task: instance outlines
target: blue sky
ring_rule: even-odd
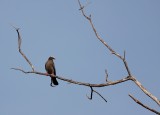
[[[68,114],[74,114],[79,115],[86,114],[90,115],[109,114],[113,115],[118,114],[128,114],[132,115],[139,114],[152,115],[153,113],[141,107],[131,100],[128,94],[131,94],[144,103],[155,109],[159,109],[158,105],[145,95],[133,82],[129,81],[118,85],[100,88],[95,89],[104,96],[108,101],[106,104],[100,97],[93,93],[93,100],[88,100],[85,94],[90,95],[90,88],[66,83],[66,82],[58,80],[59,86],[53,88],[49,86],[51,78],[32,74],[24,74],[18,71],[11,70],[10,68],[15,67],[22,68],[27,71],[32,70],[19,53],[17,43],[17,34],[10,24],[12,24],[20,28],[20,32],[23,40],[22,43],[22,50],[30,60],[35,67],[36,71],[45,72],[44,64],[49,56],[53,56],[56,58],[55,63],[56,65],[57,75],[62,76],[66,78],[84,82],[95,83],[105,83],[105,74],[104,70],[108,69],[109,79],[112,81],[120,79],[127,75],[126,71],[122,62],[110,53],[96,38],[89,24],[81,14],[77,0],[70,0],[66,1],[58,0],[50,1],[52,0],[34,0],[36,1],[29,0],[25,1],[19,0],[1,0],[0,3],[0,36],[1,42],[0,47],[1,57],[0,62],[1,66],[0,83],[0,109],[0,115],[50,115],[57,114],[61,115]],[[132,73],[152,94],[159,98],[160,96],[159,84],[160,78],[159,74],[160,68],[160,56],[159,52],[160,44],[160,0],[95,0],[97,1],[90,0],[91,3],[85,8],[86,13],[92,15],[93,22],[99,34],[113,49],[122,55],[124,50],[126,51],[126,58]],[[82,0],[82,4],[87,2]]]

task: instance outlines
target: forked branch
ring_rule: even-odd
[[[112,54],[113,54],[123,61],[123,62],[128,74],[128,78],[129,76],[133,82],[148,96],[160,106],[160,102],[157,97],[156,97],[152,94],[145,88],[144,87],[136,78],[132,76],[131,72],[128,66],[128,64],[126,60],[126,53],[124,50],[124,55],[123,57],[110,47],[99,35],[92,21],[91,15],[87,16],[85,12],[84,13],[84,8],[86,8],[82,5],[81,4],[80,0],[78,0],[78,1],[80,8],[81,11],[83,16],[88,20],[98,40],[102,42],[101,43],[105,46],[106,46],[106,47],[111,53]]]
[[[100,96],[106,103],[107,101],[101,94],[96,91],[91,87],[89,88],[91,88],[91,92],[90,97],[86,95],[88,98],[88,99],[92,100],[93,95],[93,91],[94,92]]]

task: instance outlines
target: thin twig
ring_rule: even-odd
[[[125,55],[126,53],[124,49],[124,57],[123,57],[125,61],[125,57],[127,57]]]
[[[92,100],[93,95],[93,91],[94,92],[100,96],[106,103],[108,101],[98,92],[93,89],[94,88],[90,86],[91,90],[91,92],[90,97],[86,95],[88,99]]]
[[[17,28],[12,25],[12,28],[13,26],[16,31],[18,35],[18,48],[20,53],[28,63],[32,69],[33,72],[34,70],[34,66],[32,64],[23,52],[22,53],[21,47],[22,39],[19,32],[19,28]]]
[[[11,69],[20,71],[26,74],[36,74],[46,76],[50,76],[54,77],[52,74],[44,73],[36,71],[24,71],[23,69],[17,68],[11,68]]]
[[[93,91],[99,95],[106,103],[107,101],[101,94],[94,90]]]
[[[149,110],[159,115],[160,115],[160,112],[157,111],[145,105],[137,99],[135,98],[130,94],[129,95],[136,103]]]
[[[92,100],[93,93],[93,89],[90,85],[91,92],[90,97],[86,95],[88,99]]]
[[[106,82],[108,82],[108,73],[106,68],[105,70],[106,78]]]
[[[87,1],[86,5],[80,8],[79,10],[81,10],[88,6],[90,3],[90,1],[88,0]]]

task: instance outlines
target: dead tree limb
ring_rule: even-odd
[[[96,93],[106,102],[108,101],[98,92],[94,90],[92,91]]]
[[[146,89],[136,78],[132,76],[131,79],[144,93],[154,101],[160,106],[160,102],[156,96],[155,96]]]
[[[122,56],[119,54],[108,45],[99,35],[92,21],[91,15],[87,16],[84,11],[84,6],[81,5],[80,0],[78,0],[78,1],[80,8],[79,10],[81,11],[83,15],[89,22],[97,38],[111,53],[112,54],[119,58],[123,62],[126,69],[128,75],[123,78],[119,80],[113,81],[108,81],[108,74],[106,70],[106,81],[108,82],[97,84],[93,84],[84,82],[74,81],[76,80],[69,79],[59,76],[53,76],[52,74],[48,74],[40,72],[34,70],[34,66],[32,64],[26,56],[22,51],[21,48],[21,44],[22,40],[19,32],[19,28],[16,28],[13,26],[15,29],[18,35],[18,46],[19,52],[24,58],[28,63],[30,66],[32,70],[33,71],[24,71],[23,69],[15,68],[10,68],[12,69],[20,71],[26,74],[36,74],[45,76],[56,77],[56,78],[67,82],[70,83],[78,85],[86,86],[91,88],[91,95],[87,98],[92,99],[93,97],[93,92],[94,92],[100,96],[103,100],[107,102],[107,100],[99,93],[92,88],[95,87],[103,87],[107,86],[114,85],[125,82],[129,80],[133,81],[143,92],[153,100],[159,105],[160,105],[160,102],[157,97],[156,97],[152,94],[145,88],[142,85],[131,73],[130,68],[129,70],[128,64],[126,60],[126,53],[124,50],[124,55]],[[133,96],[129,96],[133,99],[135,99],[131,97]],[[147,107],[142,106],[145,108]],[[158,112],[157,112],[158,114],[160,113]],[[154,113],[156,113],[155,111]]]
[[[32,64],[23,52],[22,53],[21,47],[22,39],[20,34],[19,31],[20,28],[17,28],[12,25],[12,28],[13,26],[16,31],[18,35],[18,49],[20,53],[28,63],[31,67],[32,69],[33,72],[34,70],[34,66]]]
[[[135,98],[130,94],[129,95],[136,103],[149,110],[152,112],[156,113],[156,114],[160,115],[160,112],[157,111],[147,106],[141,102],[137,99]]]
[[[91,92],[90,97],[86,95],[88,99],[92,100],[93,93],[93,89],[94,88],[90,87],[91,88]]]
[[[81,4],[80,0],[78,0],[79,6],[80,6],[80,10],[82,14],[89,22],[98,40],[102,42],[101,43],[105,46],[106,46],[106,47],[111,53],[112,54],[113,54],[123,61],[123,62],[128,74],[128,78],[129,76],[133,82],[148,96],[160,106],[160,102],[157,97],[156,97],[147,90],[136,78],[132,76],[131,72],[128,66],[128,64],[126,60],[126,53],[124,50],[124,55],[123,57],[110,47],[99,35],[92,21],[91,15],[87,16],[85,12],[84,13],[84,9],[85,7]]]
[[[114,81],[109,81],[106,83],[94,84],[85,82],[81,82],[70,79],[68,79],[64,77],[58,76],[54,76],[53,74],[49,74],[36,71],[24,71],[23,69],[17,68],[11,68],[11,69],[20,71],[26,74],[36,74],[46,76],[56,77],[58,79],[68,82],[73,84],[85,86],[92,87],[103,87],[107,86],[114,85],[125,82],[129,80],[131,80],[131,78],[127,77],[125,77],[122,79]]]
[[[93,89],[93,87],[89,87],[91,88],[91,92],[90,97],[86,95],[88,99],[92,100],[93,95],[93,91],[94,92],[100,96],[106,103],[108,101],[98,92]]]

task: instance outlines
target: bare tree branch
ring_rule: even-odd
[[[16,31],[17,31],[18,37],[18,48],[20,53],[29,64],[31,66],[32,70],[33,72],[34,70],[34,66],[32,64],[23,52],[22,53],[21,47],[22,39],[19,32],[19,28],[17,28],[12,25],[12,28],[13,26]]]
[[[32,69],[32,71],[24,71],[23,69],[17,68],[10,68],[12,69],[20,71],[26,74],[32,73],[42,75],[53,77],[57,77],[57,78],[62,80],[65,81],[69,82],[70,83],[81,85],[87,86],[92,88],[92,85],[94,86],[93,87],[97,87],[97,84],[92,84],[87,83],[79,82],[64,78],[62,77],[52,75],[54,74],[49,74],[35,71],[34,68],[34,66],[32,64],[22,51],[21,48],[21,44],[22,40],[19,32],[19,28],[17,28],[13,26],[16,30],[18,35],[18,48],[20,53],[25,59],[31,67]],[[100,97],[106,101],[104,97],[102,96],[97,92],[93,90],[91,93],[96,92]],[[122,81],[119,81],[116,83],[120,82],[124,82]],[[91,94],[91,98],[89,99],[92,99],[92,94]],[[99,85],[98,83],[99,87],[102,87]]]
[[[111,48],[99,35],[96,29],[95,28],[91,18],[91,15],[87,16],[84,11],[83,8],[85,8],[81,5],[80,0],[78,0],[79,5],[82,13],[84,17],[88,20],[91,25],[92,28],[96,36],[107,48],[110,52],[122,60],[124,64],[128,74],[128,77],[131,77],[132,81],[134,81],[137,86],[148,96],[153,100],[160,106],[160,101],[157,99],[159,98],[157,98],[153,95],[147,90],[146,90],[138,80],[135,80],[137,79],[133,77],[131,73],[126,60],[125,61],[126,55],[125,54],[127,53],[124,52],[124,57],[123,57]]]
[[[160,102],[157,97],[156,97],[145,88],[135,77],[131,76],[131,80],[134,81],[135,84],[148,96],[160,106]]]
[[[86,86],[91,88],[91,92],[90,97],[87,96],[90,101],[93,97],[93,92],[94,92],[100,96],[106,103],[108,101],[99,93],[92,88],[95,87],[103,87],[107,86],[114,85],[125,82],[129,80],[133,81],[143,92],[153,100],[159,105],[160,105],[160,102],[157,97],[156,97],[152,94],[145,88],[142,85],[134,76],[132,76],[131,72],[128,66],[128,64],[126,60],[126,53],[124,50],[124,55],[122,56],[112,49],[99,35],[95,27],[94,26],[93,21],[92,23],[91,15],[87,16],[84,11],[84,6],[81,5],[80,0],[78,0],[78,1],[80,8],[79,10],[81,11],[83,16],[88,20],[95,34],[95,35],[100,42],[113,54],[121,60],[123,60],[122,61],[124,65],[128,75],[125,77],[119,80],[113,81],[108,81],[108,73],[106,69],[105,73],[106,71],[106,82],[104,83],[97,84],[93,84],[89,83],[76,81],[71,79],[69,79],[59,76],[54,76],[53,74],[49,74],[40,72],[34,70],[34,66],[32,64],[22,51],[21,48],[21,44],[22,40],[20,35],[19,28],[16,28],[13,26],[15,29],[18,35],[18,46],[19,52],[25,59],[31,67],[32,69],[32,71],[24,71],[23,69],[17,68],[10,68],[12,69],[20,71],[26,74],[36,74],[45,76],[56,77],[56,78],[73,84]],[[146,106],[139,101],[134,98],[133,96],[129,95],[132,99],[143,107],[153,112],[156,113],[156,111],[152,109],[148,109],[149,107]],[[157,112],[158,114],[160,113],[158,112]]]
[[[90,87],[91,88],[91,92],[90,97],[86,95],[88,99],[92,100],[93,93],[93,89],[94,88]]]
[[[51,75],[47,73],[45,73],[34,71],[24,71],[23,69],[17,68],[11,68],[11,69],[20,71],[26,74],[31,74],[29,73],[36,74],[46,76],[51,76],[52,75],[54,77],[51,73]]]
[[[111,53],[115,55],[122,60],[123,60],[123,62],[125,66],[129,76],[131,76],[131,73],[128,67],[128,65],[125,59],[126,58],[124,58],[112,49],[99,35],[95,28],[91,18],[91,15],[87,16],[84,11],[83,9],[85,8],[81,5],[80,0],[78,0],[79,5],[82,13],[84,17],[88,20],[91,25],[92,28],[97,38],[108,48]]]
[[[83,82],[76,81],[71,79],[69,79],[59,76],[54,76],[53,74],[49,74],[36,71],[25,71],[19,68],[10,68],[12,69],[20,71],[26,74],[36,74],[45,76],[56,77],[56,78],[70,83],[80,85],[91,87],[102,87],[106,86],[115,85],[120,83],[125,82],[129,80],[131,80],[131,78],[127,77],[124,78],[119,80],[114,81],[110,81],[106,83],[94,84]]]
[[[94,92],[100,96],[106,103],[108,101],[98,92],[93,89],[93,87],[89,87],[91,88],[91,92],[90,97],[86,95],[88,99],[92,100],[93,95],[93,91]]]
[[[141,90],[146,92],[147,90],[142,86],[140,82],[133,77],[126,77],[122,79],[114,81],[109,81],[106,83],[97,84],[93,84],[82,82],[75,81],[71,79],[68,79],[63,77],[57,76],[53,76],[52,74],[48,75],[50,74],[34,71],[25,71],[19,68],[12,68],[10,69],[18,70],[26,74],[33,73],[35,74],[48,76],[55,77],[61,80],[66,81],[73,84],[81,85],[91,87],[103,87],[107,86],[114,85],[125,82],[129,80],[135,81],[135,83],[139,86],[143,88],[140,88],[144,90]],[[154,95],[150,94],[149,93],[149,97]],[[152,98],[154,98],[153,96]]]
[[[157,111],[145,105],[141,102],[135,98],[130,94],[129,95],[136,103],[149,110],[152,112],[156,113],[156,114],[160,115],[160,112]]]
[[[107,101],[101,94],[94,90],[93,91],[99,95],[106,103]]]

